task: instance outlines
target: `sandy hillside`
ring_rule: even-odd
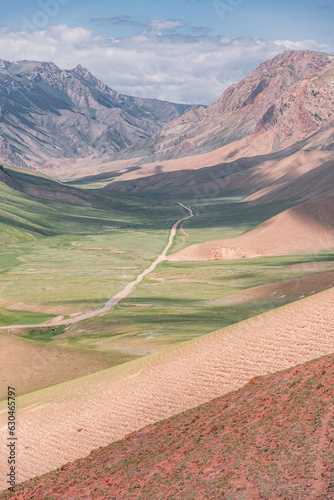
[[[175,193],[191,192],[191,188],[195,185],[200,187],[208,185],[213,181],[211,175],[204,171],[205,176],[201,176],[197,183],[193,178],[198,170],[216,166],[226,166],[232,187],[254,186],[252,193],[276,183],[275,188],[293,180],[327,161],[333,161],[333,151],[319,150],[304,151],[300,145],[274,154],[268,154],[260,148],[260,144],[253,142],[249,149],[237,160],[231,158],[231,151],[235,144],[228,145],[208,153],[187,157],[139,165],[137,169],[125,172],[118,176],[115,183],[109,185],[109,190],[122,191],[137,191],[144,190],[151,191],[172,186]],[[258,166],[247,175],[239,167],[245,162],[252,166]],[[182,184],[175,176],[175,172],[184,174]],[[213,177],[219,179],[219,175]],[[117,169],[116,165],[112,168]]]
[[[224,259],[234,259],[307,253],[334,249],[334,195],[324,198],[304,203],[281,213],[237,237],[233,239],[218,240],[205,243],[192,245],[170,256],[169,261]]]
[[[0,333],[0,362],[1,372],[0,399],[7,398],[7,389],[9,385],[15,387],[17,396],[38,390],[102,370],[133,358],[122,354],[104,353],[67,348],[63,348],[20,338],[16,336]],[[16,353],[10,357],[8,353]]]
[[[254,377],[279,371],[330,353],[334,351],[334,288],[321,293],[216,332],[148,357],[48,389],[18,398],[19,414],[18,438],[20,443],[20,482],[51,470],[69,461],[89,454],[91,450],[122,438],[127,434],[153,423],[204,403],[241,387]],[[6,439],[6,406],[2,403],[0,415],[1,443]],[[1,455],[0,470],[5,468],[5,456]],[[2,477],[1,487],[5,487]]]
[[[273,182],[263,188],[256,191],[245,200],[256,204],[260,204],[297,201],[301,202],[332,195],[334,191],[334,161],[330,160],[318,165],[316,161],[305,163],[304,169],[291,169],[291,171],[280,177]]]
[[[125,439],[93,452],[87,457],[19,487],[15,496],[15,500],[70,499],[143,499],[148,500],[185,498],[234,500],[289,499],[330,500],[334,494],[334,456],[332,452],[334,408],[332,385],[334,374],[334,356],[330,355],[270,376],[258,377],[240,390],[129,435]],[[0,494],[1,499],[9,498]]]

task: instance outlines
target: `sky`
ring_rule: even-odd
[[[63,69],[71,69],[80,63],[112,88],[122,93],[144,97],[153,97],[176,102],[209,104],[215,101],[228,86],[240,80],[261,63],[286,50],[315,50],[334,54],[334,1],[326,0],[151,0],[144,1],[134,0],[11,0],[11,2],[0,0],[0,59],[13,61],[22,59],[54,62]]]

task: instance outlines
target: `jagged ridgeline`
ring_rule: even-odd
[[[192,106],[123,95],[113,90],[96,78],[86,69],[79,65],[73,70],[62,70],[52,63],[25,61],[11,63],[0,59],[0,158],[9,163],[19,166],[41,164],[50,158],[79,158],[97,154],[112,154],[150,137],[161,129],[166,123],[177,118]]]
[[[241,81],[227,88],[217,101],[207,108],[201,107],[191,110],[168,124],[152,138],[131,147],[119,155],[120,158],[141,157],[148,161],[161,161],[207,153],[225,147],[220,158],[229,161],[242,157],[246,157],[277,152],[307,139],[311,139],[310,148],[330,146],[334,141],[332,123],[334,106],[333,91],[333,80],[334,56],[305,50],[306,51],[287,51],[262,64]]]

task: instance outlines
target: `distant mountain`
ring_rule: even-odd
[[[229,87],[216,102],[207,108],[201,107],[189,111],[182,116],[172,121],[150,139],[125,151],[119,158],[142,157],[141,163],[166,160],[206,153],[223,147],[227,148],[221,161],[233,160],[246,155],[267,154],[281,150],[324,130],[324,135],[315,139],[314,147],[324,148],[334,143],[333,129],[327,130],[330,124],[333,125],[334,99],[334,56],[308,51],[287,51],[260,65],[240,82]]]
[[[0,159],[15,165],[42,165],[51,158],[80,158],[98,154],[110,155],[150,137],[161,129],[166,123],[179,117],[192,106],[150,99],[125,96],[113,90],[96,78],[86,69],[79,65],[74,70],[62,70],[52,63],[25,61],[11,63],[0,59]]]

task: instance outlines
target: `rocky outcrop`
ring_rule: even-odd
[[[0,136],[0,160],[13,165],[25,167],[27,166],[25,162],[23,161],[21,157],[8,142],[4,138]]]

